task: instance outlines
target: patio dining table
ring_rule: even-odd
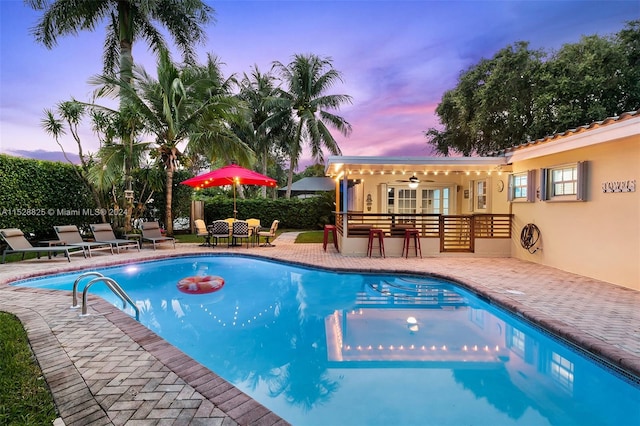
[[[258,233],[261,226],[259,219],[248,219],[244,220],[250,225],[248,227],[251,244],[255,246],[259,241],[259,237]],[[229,235],[230,241],[229,246],[234,247],[241,246],[233,236],[233,223],[241,219],[228,218],[223,220],[229,222]],[[213,225],[208,225],[207,228],[210,234],[212,233]]]

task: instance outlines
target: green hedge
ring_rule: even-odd
[[[316,197],[304,199],[237,199],[237,218],[242,219],[255,218],[260,219],[262,227],[269,227],[273,220],[280,220],[279,228],[298,229],[322,229],[325,224],[335,223],[334,210],[335,192],[331,191]],[[233,217],[233,200],[220,196],[205,199],[205,220],[208,224],[215,220]]]
[[[56,162],[43,161],[0,155],[0,228],[19,228],[26,233],[33,233],[39,239],[50,238],[56,235],[52,226],[72,224],[80,226],[100,221],[100,216],[96,214],[96,207],[90,193],[76,173],[73,165]]]
[[[0,154],[0,228],[18,228],[28,234],[34,234],[34,239],[46,239],[55,238],[54,226],[73,224],[84,230],[88,230],[88,224],[100,222],[101,218],[90,193],[74,170],[75,166],[63,163],[20,158]],[[280,220],[280,228],[299,229],[321,229],[326,223],[334,223],[334,209],[335,193],[331,191],[320,196],[306,199],[237,199],[238,219],[259,218],[263,227],[268,227],[275,219]],[[185,172],[177,172],[174,180],[173,217],[188,217],[192,189],[178,183],[190,175]],[[205,198],[205,220],[210,224],[213,220],[233,217],[233,200],[222,195]],[[157,218],[164,221],[164,194],[159,192],[154,194]]]

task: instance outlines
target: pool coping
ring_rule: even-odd
[[[0,268],[0,291],[10,290],[25,294],[39,293],[43,290],[6,286],[8,282],[40,276],[96,267],[105,267],[137,262],[196,255],[225,254],[241,255],[286,262],[302,266],[342,272],[361,272],[376,273],[383,272],[440,277],[454,282],[498,306],[536,325],[540,325],[565,340],[583,347],[600,359],[627,372],[634,381],[640,376],[640,355],[598,338],[584,329],[589,327],[579,328],[556,316],[543,313],[519,299],[518,294],[505,293],[504,288],[493,288],[488,281],[457,272],[450,265],[469,263],[467,259],[450,260],[445,262],[430,260],[434,263],[445,263],[445,268],[425,268],[425,262],[417,260],[406,262],[402,259],[393,267],[390,263],[375,259],[359,259],[347,258],[337,253],[323,252],[321,245],[296,245],[305,246],[302,251],[288,247],[280,236],[278,245],[285,251],[275,249],[206,251],[195,245],[186,246],[179,250],[160,250],[140,256],[131,256],[127,258],[94,257],[92,262],[49,262],[46,272],[21,267],[13,273],[7,274]],[[91,297],[91,307],[147,352],[156,358],[179,377],[228,415],[220,424],[287,424],[286,422],[223,380],[213,372],[192,359],[123,312],[97,297]],[[510,259],[506,261],[502,258],[499,262],[513,267],[523,266],[557,276],[560,281],[566,279],[603,290],[614,300],[630,300],[631,305],[639,299],[640,292],[589,279],[535,264]],[[38,324],[34,329],[46,331],[47,327],[33,310],[0,302],[0,309],[15,313],[24,322]],[[34,337],[30,326],[28,331],[30,340],[38,361],[43,364],[38,334]],[[640,323],[637,315],[626,322],[634,337]],[[484,262],[474,262],[476,267],[498,261],[489,259]],[[73,416],[62,416],[64,421],[73,424]],[[46,347],[51,348],[54,342],[49,335]],[[55,352],[55,348],[49,349],[45,359]],[[72,381],[77,382],[78,378],[71,374]]]

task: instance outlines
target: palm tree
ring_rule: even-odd
[[[115,190],[124,179],[124,189],[133,191],[133,171],[139,169],[148,151],[150,142],[139,142],[140,134],[144,128],[141,118],[131,106],[126,105],[115,111],[101,106],[91,105],[95,134],[104,135],[98,155],[101,161],[93,165],[89,174],[90,179],[95,186],[105,192],[110,193],[115,206],[127,206],[125,217],[114,217],[126,232],[130,232],[132,224],[133,204],[133,199],[118,199],[123,192]],[[144,194],[138,194],[139,199]]]
[[[193,63],[195,59],[194,45],[204,41],[206,37],[203,26],[213,20],[214,10],[200,0],[90,0],[24,0],[25,4],[36,10],[45,12],[32,31],[37,41],[43,44],[50,49],[56,45],[59,36],[68,35],[75,35],[81,30],[92,30],[102,22],[106,20],[106,36],[104,44],[104,75],[115,76],[116,66],[121,80],[130,82],[132,78],[133,60],[132,50],[134,41],[143,39],[154,52],[159,53],[167,50],[167,44],[164,37],[154,24],[158,22],[167,30],[186,63]],[[129,184],[126,189],[131,191],[131,175],[126,173],[125,178]],[[121,108],[125,105],[120,98]],[[132,149],[133,140],[128,142]],[[129,173],[131,168],[124,168]],[[133,158],[126,161],[131,163]]]
[[[171,61],[167,51],[162,51],[159,56],[157,70],[158,76],[157,80],[152,77],[141,67],[133,67],[133,78],[131,82],[106,75],[95,77],[92,82],[101,86],[98,96],[112,94],[117,91],[128,107],[135,109],[145,124],[145,131],[154,135],[157,148],[155,154],[166,173],[165,192],[166,198],[165,225],[169,236],[173,233],[172,198],[173,188],[173,176],[182,155],[179,144],[188,143],[188,149],[205,154],[210,158],[217,157],[234,156],[246,162],[252,151],[249,147],[236,137],[224,123],[225,119],[231,120],[237,108],[237,102],[233,97],[225,95],[215,88],[220,79],[219,64],[211,55],[206,66],[190,66],[180,69]]]
[[[117,63],[120,77],[126,79],[131,77],[133,62],[132,48],[134,41],[143,39],[156,54],[168,47],[162,34],[154,25],[157,21],[167,30],[183,57],[184,63],[193,63],[195,58],[194,46],[207,38],[202,27],[213,20],[214,10],[200,0],[183,0],[179,1],[165,0],[54,0],[24,0],[26,4],[35,10],[43,10],[44,14],[32,31],[37,41],[50,49],[56,45],[59,36],[75,35],[81,30],[92,30],[102,22],[106,20],[106,38],[104,44],[104,75],[115,75]]]
[[[332,126],[345,136],[351,133],[351,125],[343,118],[327,111],[327,109],[338,109],[342,103],[351,103],[351,97],[347,95],[329,95],[325,94],[332,85],[341,80],[340,73],[333,68],[331,59],[310,55],[295,55],[292,61],[286,66],[279,62],[274,62],[274,67],[288,86],[288,90],[280,90],[280,97],[272,98],[271,102],[275,105],[280,106],[285,112],[273,118],[273,121],[282,119],[281,115],[286,113],[293,116],[296,124],[288,149],[290,164],[286,197],[290,198],[293,173],[297,166],[305,139],[309,143],[312,156],[319,162],[323,162],[323,148],[327,149],[332,155],[339,155],[341,151],[336,141],[326,125]]]
[[[246,108],[232,93],[233,87],[237,84],[234,75],[226,79],[221,72],[222,64],[218,57],[208,54],[206,65],[186,67],[183,71],[184,80],[189,82],[188,87],[188,96],[194,105],[203,105],[202,111],[198,118],[197,125],[189,132],[189,142],[185,150],[188,155],[193,156],[197,154],[203,155],[210,163],[218,163],[229,164],[234,162],[248,168],[254,161],[254,151],[230,129],[239,127],[245,120],[247,112]]]
[[[248,114],[247,119],[243,121],[242,125],[233,130],[251,146],[256,154],[261,174],[268,175],[269,165],[277,162],[278,141],[282,139],[282,127],[270,125],[268,119],[277,113],[273,107],[269,107],[268,100],[277,95],[275,77],[268,73],[262,73],[255,65],[249,74],[245,73],[240,83],[240,91],[238,96],[246,105]],[[267,187],[261,187],[262,197],[266,198]]]

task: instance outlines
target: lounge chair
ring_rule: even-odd
[[[207,247],[211,246],[210,238],[210,234],[204,221],[205,220],[199,219],[194,220],[194,224],[196,228],[196,236],[200,237],[204,237],[204,241],[202,242],[204,243],[199,246],[203,246]]]
[[[265,243],[260,246],[262,247],[274,247],[274,246],[270,241],[271,238],[275,238],[277,229],[279,224],[279,220],[274,220],[269,231],[262,231],[258,232],[258,239],[261,237],[266,237],[266,239]]]
[[[142,241],[149,241],[153,243],[153,249],[155,250],[157,244],[166,242],[170,242],[173,244],[173,248],[175,248],[175,239],[171,237],[163,236],[160,229],[158,222],[143,222],[142,227]]]
[[[23,261],[25,253],[36,253],[38,260],[41,253],[47,253],[50,260],[53,254],[64,253],[68,261],[70,262],[70,254],[81,251],[86,259],[86,253],[81,247],[75,246],[68,246],[64,245],[44,247],[35,247],[25,238],[24,234],[20,229],[14,228],[10,228],[6,229],[1,229],[0,234],[7,244],[8,246],[3,252],[2,263],[5,263],[6,255],[13,253],[22,253],[22,257]]]
[[[211,237],[216,241],[213,243],[213,247],[217,246],[220,239],[226,239],[229,246],[230,229],[229,224],[226,220],[215,220],[210,228],[211,230]]]
[[[107,243],[113,245],[111,246],[116,248],[118,255],[120,252],[120,247],[126,248],[133,247],[137,248],[140,252],[140,245],[137,240],[123,239],[117,239],[110,224],[106,223],[101,224],[91,224],[90,226],[96,242]]]
[[[109,250],[113,256],[114,253],[112,245],[104,242],[92,242],[84,241],[76,225],[66,225],[62,226],[54,226],[54,229],[59,239],[65,241],[68,246],[77,246],[81,247],[88,252],[90,258],[92,256],[92,250]]]

